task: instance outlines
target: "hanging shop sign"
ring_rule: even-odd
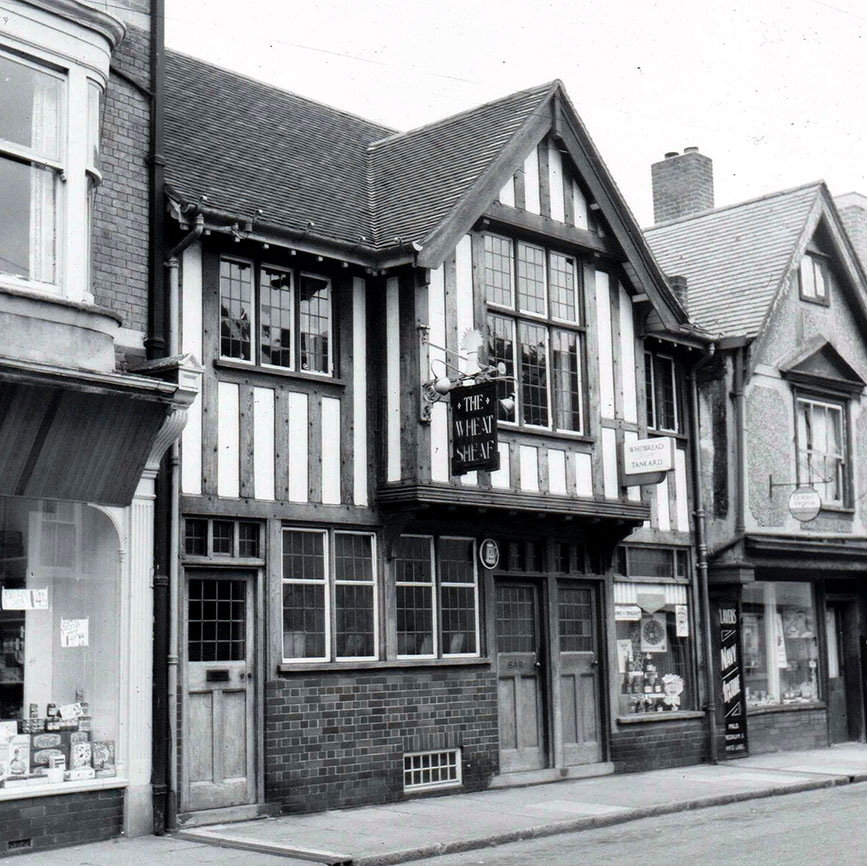
[[[724,751],[728,755],[745,755],[747,751],[746,707],[743,686],[741,655],[740,624],[737,608],[734,604],[723,604],[718,608],[720,641],[720,671],[722,688],[725,741]]]
[[[499,547],[496,541],[492,539],[484,539],[479,548],[479,558],[483,567],[490,570],[496,569],[500,560],[500,554]]]
[[[622,486],[635,486],[660,482],[666,473],[674,469],[675,444],[673,437],[655,437],[624,442],[622,454]]]
[[[450,397],[452,426],[452,448],[451,475],[463,475],[471,471],[497,471],[500,466],[497,431],[497,399],[495,382],[485,382],[476,385],[459,387],[452,390]]]
[[[818,514],[822,505],[821,497],[814,487],[807,486],[797,487],[790,495],[788,505],[790,513],[800,522],[808,522],[814,519]]]

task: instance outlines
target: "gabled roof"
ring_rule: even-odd
[[[866,382],[857,371],[843,356],[836,347],[821,336],[815,336],[797,349],[791,356],[778,365],[783,376],[797,382],[822,386],[829,390],[841,389],[861,392]]]
[[[818,197],[826,190],[820,181],[752,200],[663,223],[645,230],[645,235],[659,264],[667,275],[684,275],[688,281],[688,305],[690,318],[709,332],[731,336],[756,337],[789,270]]]

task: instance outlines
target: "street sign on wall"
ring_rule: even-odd
[[[500,466],[497,431],[497,385],[494,381],[454,388],[450,394],[452,436],[451,475],[462,475],[472,471],[497,471]]]

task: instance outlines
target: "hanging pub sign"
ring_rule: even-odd
[[[722,687],[725,744],[724,749],[727,755],[747,755],[746,707],[743,686],[740,646],[740,623],[737,607],[733,604],[721,604],[718,610],[720,637],[720,668]]]
[[[479,384],[454,388],[450,395],[452,431],[451,475],[462,475],[474,470],[497,471],[500,465],[497,432],[497,407],[496,382],[485,382]]]

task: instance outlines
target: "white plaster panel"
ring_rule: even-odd
[[[340,399],[331,397],[322,397],[321,408],[321,466],[322,476],[321,480],[322,500],[324,504],[338,505],[341,501],[341,475],[340,442],[341,431],[340,410],[341,403]]]
[[[510,177],[509,179],[499,192],[498,197],[499,201],[504,205],[515,207],[514,177]]]
[[[218,382],[218,433],[217,488],[219,497],[236,498],[240,496],[240,429],[239,406],[239,385],[232,383]]]
[[[676,505],[676,527],[679,532],[689,532],[689,504],[687,486],[686,452],[680,448],[675,448],[675,483]]]
[[[669,491],[668,475],[655,487],[656,507],[656,528],[661,531],[666,532],[671,530]]]
[[[565,451],[558,449],[548,449],[547,456],[548,456],[549,492],[556,495],[566,495],[567,491],[566,478],[566,455]]]
[[[576,227],[583,229],[588,229],[588,212],[586,200],[577,182],[573,177],[572,184],[572,193],[574,217],[574,223]]]
[[[574,454],[575,473],[576,481],[576,492],[579,497],[593,497],[592,461],[591,454],[580,452]]]
[[[595,309],[597,324],[599,375],[600,409],[603,418],[611,418],[615,417],[614,376],[610,298],[610,284],[608,272],[597,270],[595,274]]]
[[[203,360],[202,292],[202,267],[201,244],[197,241],[184,251],[182,262],[182,307],[181,344],[183,353],[193,355],[199,362]]]
[[[188,410],[188,420],[182,433],[181,466],[181,488],[183,493],[189,495],[202,495],[202,448],[203,424],[202,408],[203,396],[201,391],[196,397]],[[204,381],[202,387],[210,387]]]
[[[308,394],[292,392],[288,394],[288,413],[289,417],[288,434],[289,501],[307,502],[309,498],[308,457],[309,452],[308,437],[309,423]]]
[[[539,170],[538,149],[534,148],[524,161],[524,177],[525,209],[530,212],[541,215],[540,183]]]
[[[631,486],[627,488],[627,496],[630,501],[641,501],[641,490],[640,486]],[[624,431],[624,442],[627,443],[637,441],[639,435],[634,431]]]
[[[399,320],[400,307],[399,302],[399,282],[397,278],[389,278],[386,284],[386,374],[387,442],[387,481],[399,481],[401,477],[401,444],[400,437],[401,423],[400,363]]]
[[[535,446],[519,445],[519,452],[520,480],[520,489],[529,492],[539,492],[539,479],[538,450]]]
[[[253,449],[254,495],[255,499],[271,500],[275,499],[275,472],[274,393],[273,389],[256,387],[253,390]]]
[[[472,253],[472,240],[468,234],[461,238],[456,248],[456,308],[457,330],[459,344],[457,348],[461,355],[466,356],[467,360],[458,361],[461,369],[464,373],[472,373],[479,369],[477,349],[470,353],[464,350],[461,343],[467,331],[474,328],[473,276]]]
[[[619,292],[620,356],[621,360],[620,367],[622,377],[623,415],[625,421],[634,423],[638,420],[635,353],[634,317],[633,306],[630,296],[621,284]]]
[[[507,489],[511,487],[510,468],[510,446],[508,442],[499,441],[498,445],[498,449],[500,457],[500,469],[491,473],[491,481],[492,487],[499,489]]]
[[[353,277],[353,284],[353,408],[353,503],[358,506],[368,506],[367,401],[368,392],[367,381],[366,304],[366,281],[359,277]]]
[[[602,427],[603,486],[605,499],[615,499],[619,498],[616,431],[612,428]]]
[[[549,141],[548,165],[551,217],[554,221],[565,223],[565,207],[563,173],[563,165],[561,152],[553,142]]]

